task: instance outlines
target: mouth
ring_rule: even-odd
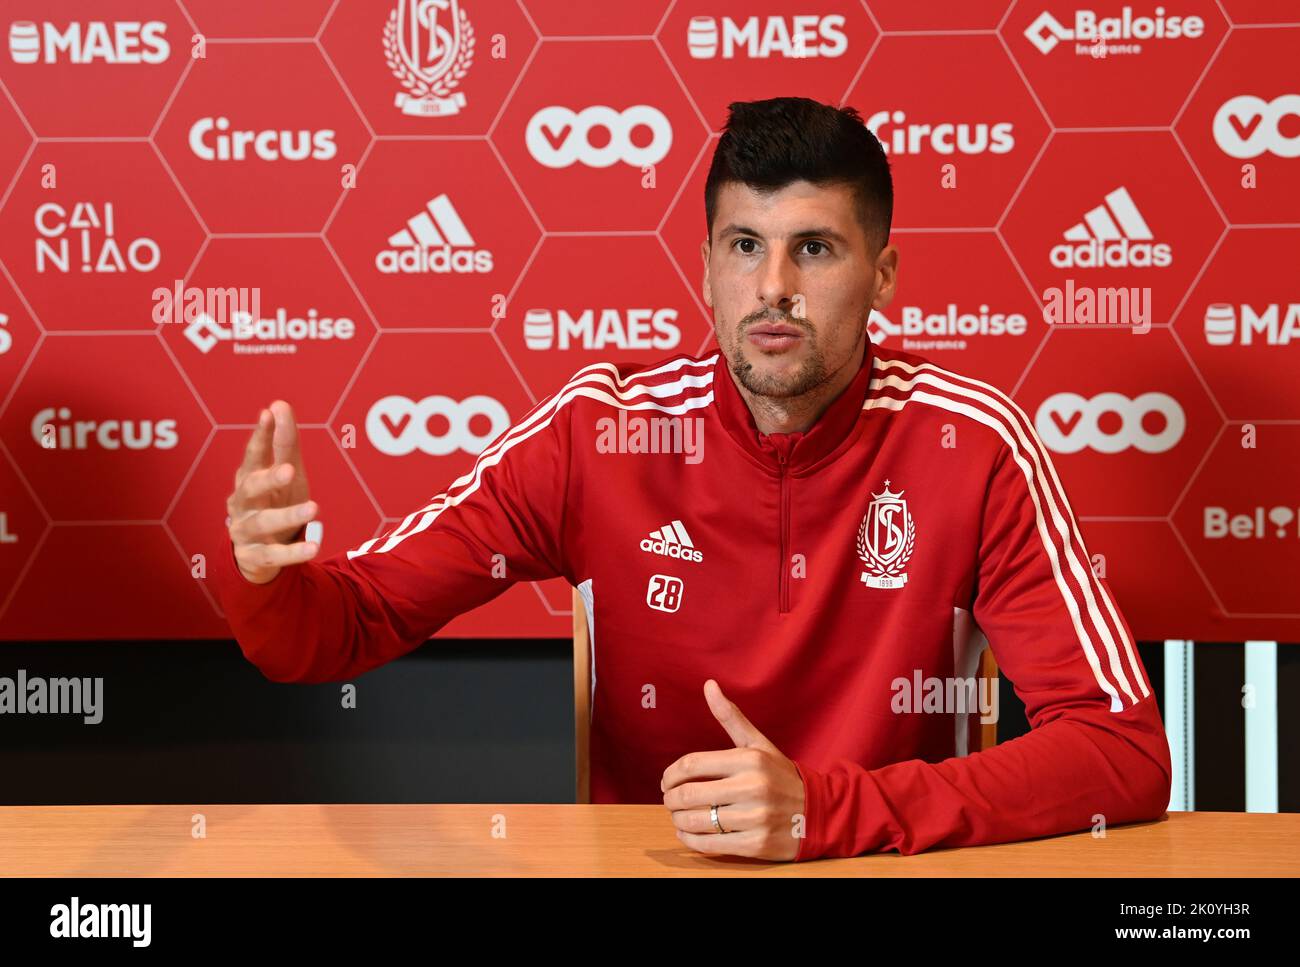
[[[749,329],[746,335],[748,341],[766,351],[784,351],[796,346],[804,337],[804,333],[797,327],[784,323],[760,322]]]

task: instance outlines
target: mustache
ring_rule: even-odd
[[[814,328],[806,317],[797,317],[788,313],[774,312],[770,310],[764,310],[742,318],[740,328],[742,332],[760,323],[769,322],[786,323],[802,329],[810,334],[814,333]]]

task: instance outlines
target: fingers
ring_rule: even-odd
[[[766,747],[771,745],[763,735],[742,712],[737,704],[728,699],[722,691],[715,679],[708,679],[705,684],[704,689],[706,700],[714,717],[722,726],[737,747]]]
[[[278,489],[287,486],[293,479],[297,471],[292,464],[279,464],[252,471],[243,477],[236,489],[235,500],[242,510],[252,506]]]
[[[688,782],[668,790],[663,797],[665,807],[672,810],[694,809],[722,803],[736,804],[753,801],[757,798],[759,790],[753,776],[740,775],[715,780]]]
[[[762,829],[750,829],[739,832],[713,833],[709,835],[678,831],[677,836],[688,847],[698,852],[713,854],[757,857],[767,835]]]
[[[298,430],[292,409],[286,401],[276,400],[271,403],[270,408],[274,416],[274,430],[272,440],[272,458],[274,463],[291,463],[297,471],[302,472],[302,466]]]
[[[762,807],[748,807],[723,803],[717,806],[718,819],[724,831],[720,834],[713,824],[710,806],[706,805],[700,808],[672,811],[671,816],[674,827],[684,832],[705,835],[725,835],[765,826],[767,817]]]
[[[320,548],[317,542],[304,541],[291,544],[270,543],[237,545],[234,550],[235,558],[244,572],[257,573],[303,563],[312,559]]]
[[[723,778],[758,767],[761,763],[762,753],[752,749],[733,748],[725,750],[691,753],[678,759],[665,770],[660,788],[665,792],[683,783],[699,779]]]
[[[233,518],[229,531],[232,542],[237,546],[243,544],[282,543],[276,535],[293,535],[317,514],[318,506],[313,500],[281,508],[260,508]]]
[[[264,409],[260,412],[258,422],[249,438],[237,479],[241,479],[244,475],[267,466],[270,461],[272,415],[269,410]]]

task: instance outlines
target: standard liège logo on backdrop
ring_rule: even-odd
[[[886,479],[884,491],[879,495],[874,493],[857,535],[857,553],[867,569],[859,578],[868,588],[895,589],[905,586],[908,577],[905,567],[913,552],[915,540],[915,523],[902,496],[905,491],[892,492]]]
[[[436,117],[458,114],[466,104],[466,93],[455,90],[472,65],[475,40],[473,28],[458,0],[399,0],[384,28],[383,45],[387,66],[407,90],[396,94],[395,104],[405,116]]]

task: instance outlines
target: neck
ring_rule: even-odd
[[[753,416],[758,431],[763,434],[801,432],[809,430],[826,409],[852,382],[860,369],[864,359],[866,334],[864,330],[854,352],[848,361],[827,380],[806,393],[793,397],[773,397],[754,394],[741,384],[728,366],[728,372]]]

